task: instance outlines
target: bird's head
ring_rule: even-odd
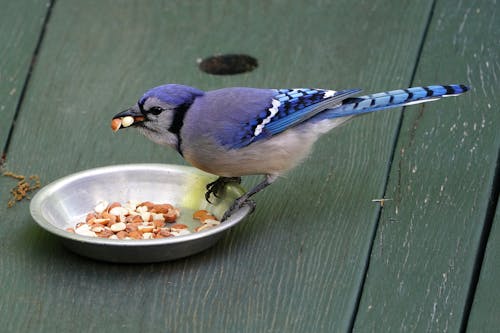
[[[203,91],[188,86],[173,84],[167,84],[150,89],[139,99],[137,103],[130,108],[115,115],[111,124],[113,131],[117,131],[121,128],[130,127],[135,127],[143,134],[154,142],[172,147],[178,149],[179,140],[178,137],[183,121],[185,113],[196,98],[203,95]]]

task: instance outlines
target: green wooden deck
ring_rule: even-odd
[[[189,84],[205,90],[229,86],[359,88],[374,92],[416,85],[442,83],[466,83],[473,89],[463,96],[434,103],[365,116],[321,138],[308,161],[257,196],[257,212],[225,236],[215,247],[189,258],[160,264],[120,265],[89,260],[68,252],[54,237],[36,226],[30,216],[28,200],[6,208],[12,179],[0,177],[0,332],[496,332],[500,331],[500,211],[497,207],[500,173],[498,167],[500,140],[500,10],[496,1],[459,1],[445,0],[397,1],[381,0],[359,1],[337,0],[308,3],[280,1],[169,1],[55,0],[2,0],[0,15],[0,146],[6,155],[5,169],[28,175],[39,174],[43,184],[84,169],[113,164],[145,162],[184,164],[175,152],[166,150],[131,132],[114,135],[109,128],[110,117],[133,102],[145,89],[165,82]],[[212,76],[198,70],[196,60],[213,54],[247,53],[257,58],[260,66],[251,73],[232,76]],[[390,198],[382,208],[371,199]],[[249,176],[244,185],[251,187],[259,178]]]

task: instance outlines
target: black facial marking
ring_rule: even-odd
[[[138,105],[140,112],[144,115],[146,115],[146,113],[144,109],[144,102],[142,101],[138,101],[137,105]]]
[[[183,104],[176,108],[174,112],[174,116],[172,122],[172,123],[169,128],[168,131],[176,135],[178,140],[177,146],[177,150],[182,156],[183,154],[181,148],[181,139],[180,132],[183,125],[184,120],[186,113],[189,108],[191,104]]]
[[[174,110],[174,116],[171,124],[168,130],[172,133],[178,135],[183,125],[184,118],[187,111],[190,105],[191,104],[183,104],[185,105],[181,105]]]

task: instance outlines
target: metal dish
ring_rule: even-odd
[[[87,213],[92,211],[97,202],[104,200],[111,202],[126,202],[130,200],[170,203],[181,210],[181,215],[177,222],[189,224],[192,212],[199,209],[205,209],[220,218],[235,199],[243,194],[244,190],[239,185],[233,184],[228,185],[223,196],[215,201],[213,205],[206,202],[204,196],[206,184],[214,180],[214,176],[190,167],[159,164],[131,164],[111,166],[87,170],[59,179],[41,189],[33,198],[30,205],[31,215],[42,228],[59,237],[67,248],[83,256],[111,262],[132,263],[158,262],[182,258],[204,250],[215,244],[227,230],[238,223],[251,212],[250,207],[244,206],[219,225],[204,231],[187,235],[159,239],[139,240],[116,240],[90,237],[68,232],[66,228],[75,226],[77,222],[84,221]]]

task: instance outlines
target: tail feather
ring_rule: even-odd
[[[436,85],[396,90],[357,97],[353,97],[343,100],[342,105],[333,109],[324,112],[321,118],[334,118],[343,117],[367,113],[385,109],[427,102],[437,100],[444,97],[457,96],[462,94],[469,90],[469,86],[453,84],[451,85]]]

